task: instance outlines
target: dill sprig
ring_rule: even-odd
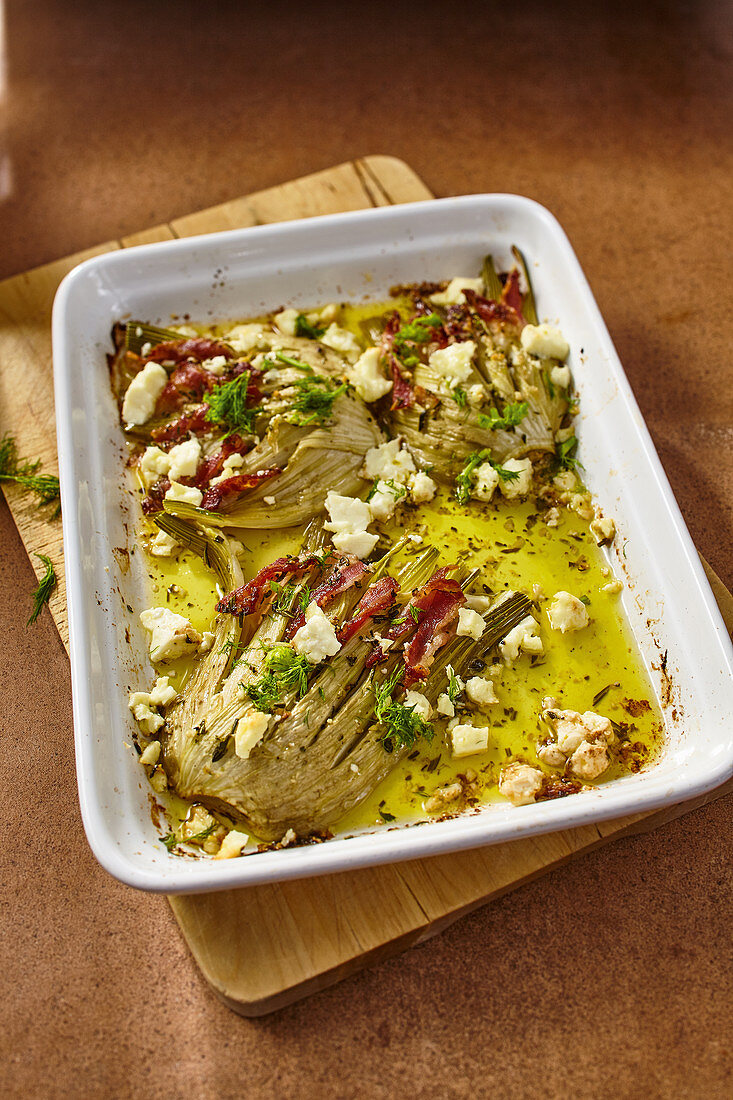
[[[471,455],[466,465],[456,478],[455,483],[455,496],[459,504],[465,505],[469,502],[473,485],[473,476],[478,466],[488,461],[499,476],[504,481],[516,480],[520,474],[516,471],[504,468],[491,459],[491,453],[489,449],[484,449]]]
[[[334,401],[349,388],[347,382],[335,387],[325,377],[314,374],[306,379],[296,379],[293,384],[296,394],[290,405],[290,410],[284,418],[290,423],[299,426],[306,426],[315,422],[322,423],[332,415]]]
[[[40,460],[31,461],[19,458],[15,438],[7,432],[0,442],[0,480],[11,481],[36,494],[42,505],[57,502],[57,508],[52,515],[57,516],[60,510],[59,499],[59,478],[54,475],[44,475],[37,472],[41,464]]]
[[[310,374],[314,373],[312,366],[279,351],[275,353],[275,359],[282,363]],[[270,360],[266,360],[268,365],[277,366]]]
[[[229,434],[236,432],[252,433],[257,415],[263,410],[258,406],[248,408],[247,401],[250,375],[247,370],[232,380],[214,387],[206,398],[208,405],[206,416],[208,422],[226,426]]]
[[[556,451],[556,458],[560,468],[572,470],[577,470],[578,467],[583,468],[576,456],[578,445],[578,440],[576,436],[572,435],[567,439],[557,444]]]
[[[311,324],[308,320],[305,314],[301,313],[296,317],[295,324],[295,333],[296,337],[304,337],[312,339],[319,339],[325,332],[327,328]]]
[[[492,431],[509,429],[518,425],[528,413],[528,406],[526,402],[507,404],[501,415],[495,407],[491,407],[487,414],[480,413],[478,417],[480,427],[485,430]]]
[[[415,706],[408,706],[393,699],[393,693],[404,673],[404,668],[398,667],[384,682],[374,685],[375,705],[375,714],[378,722],[386,728],[381,740],[386,752],[391,753],[396,749],[410,747],[422,736],[428,741],[433,740],[434,728],[417,713]]]
[[[57,583],[57,578],[52,560],[47,556],[39,553],[35,555],[45,564],[45,572],[36,589],[33,593],[33,610],[27,622],[28,626],[35,622],[44,606],[48,603],[52,592]]]
[[[402,361],[405,366],[413,366],[420,361],[414,353],[415,346],[429,342],[433,337],[433,330],[442,326],[442,321],[438,314],[432,313],[426,316],[416,317],[413,321],[405,323],[393,336],[393,351]]]
[[[465,390],[460,387],[455,387],[452,392],[453,398],[458,406],[462,408],[465,408],[467,404],[467,394]]]
[[[256,709],[264,713],[270,713],[286,693],[294,689],[299,698],[305,695],[308,687],[308,676],[314,666],[302,655],[298,655],[292,647],[286,644],[281,644],[273,647],[267,654],[264,664],[264,673],[259,681],[246,687],[244,691]]]

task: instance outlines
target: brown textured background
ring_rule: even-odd
[[[730,587],[733,574],[733,391],[727,323],[730,316],[731,7],[723,2],[627,5],[446,3],[280,4],[191,3],[0,0],[5,20],[4,84],[0,91],[0,278],[78,249],[368,152],[391,153],[407,160],[438,195],[490,190],[522,192],[546,204],[566,227],[591,282],[696,543]],[[33,574],[4,504],[0,511],[0,680],[3,686],[0,876],[0,1075],[12,1097],[306,1097],[722,1097],[731,1095],[731,797],[649,835],[618,842],[468,917],[436,940],[268,1019],[244,1021],[223,1008],[200,980],[164,900],[129,891],[101,872],[86,846],[76,801],[68,664],[48,614],[26,631]]]

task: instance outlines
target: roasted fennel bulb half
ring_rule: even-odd
[[[211,528],[196,528],[168,515],[158,522],[181,542],[206,556],[227,594],[219,601],[213,648],[199,658],[178,699],[168,707],[161,736],[163,764],[172,788],[184,799],[199,802],[243,822],[264,841],[277,841],[290,829],[302,838],[325,831],[367,796],[409,750],[434,736],[434,727],[420,715],[405,692],[418,689],[433,705],[446,684],[446,665],[459,673],[487,661],[492,648],[530,612],[528,597],[506,592],[485,613],[485,629],[479,639],[455,636],[458,616],[476,579],[475,574],[437,567],[438,551],[406,552],[406,539],[372,566],[322,547],[322,537],[315,528],[298,556],[278,559],[245,584],[230,587],[238,569],[225,536]]]
[[[347,496],[359,494],[364,486],[359,474],[365,452],[385,439],[371,412],[346,380],[346,360],[316,340],[280,335],[264,328],[256,349],[242,355],[214,337],[183,337],[144,325],[131,321],[116,329],[117,353],[109,358],[114,390],[122,399],[121,416],[129,437],[150,443],[139,463],[146,491],[142,509],[150,516],[165,511],[186,520],[223,527],[278,529],[304,523],[321,511],[328,490]],[[137,406],[129,398],[132,378],[151,367],[163,382],[151,416],[138,426]],[[190,469],[176,475],[166,473],[166,453],[183,442],[196,452]]]
[[[452,482],[473,453],[485,450],[498,465],[510,459],[553,453],[568,407],[569,371],[566,376],[558,359],[529,353],[522,344],[522,330],[528,322],[537,320],[534,298],[521,254],[514,250],[518,265],[501,281],[489,256],[483,266],[483,294],[467,287],[456,304],[436,305],[431,294],[412,293],[414,312],[407,322],[397,314],[387,319],[380,333],[374,332],[394,382],[390,408],[380,418],[391,435],[401,435],[414,456],[442,480]],[[562,382],[552,380],[556,369],[561,368]],[[522,294],[520,280],[529,288]]]

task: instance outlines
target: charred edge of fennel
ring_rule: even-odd
[[[523,298],[522,311],[523,315],[527,322],[533,325],[538,325],[538,316],[536,306],[536,302],[532,285],[524,255],[516,245],[512,245],[512,253],[519,268],[524,277],[525,282],[527,287],[527,291]]]
[[[500,301],[503,288],[494,264],[492,255],[488,254],[483,261],[482,270],[482,277],[484,285],[485,295],[489,300]]]

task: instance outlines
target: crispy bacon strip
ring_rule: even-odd
[[[385,576],[368,587],[350,619],[342,625],[338,633],[338,639],[343,645],[357,634],[376,614],[386,613],[393,604],[395,595],[399,588],[398,582],[390,576]]]
[[[469,289],[465,289],[464,294],[471,308],[486,322],[498,321],[523,326],[525,322],[521,314],[505,301],[497,302],[483,297]]]
[[[409,408],[413,406],[415,402],[415,395],[411,383],[403,377],[400,366],[395,356],[390,354],[389,359],[393,383],[391,409],[404,408]]]
[[[278,476],[282,471],[280,467],[273,466],[267,469],[258,471],[252,474],[237,474],[207,489],[202,500],[201,507],[210,511],[220,510],[224,504],[228,504],[233,498],[238,497],[248,490],[255,488],[274,477]]]
[[[142,501],[142,509],[145,515],[150,515],[159,512],[163,510],[163,500],[167,491],[170,487],[170,481],[167,477],[163,477],[152,485],[147,496]]]
[[[284,556],[264,567],[250,580],[221,599],[216,607],[217,611],[238,615],[247,615],[258,609],[267,597],[273,594],[271,584],[281,582],[285,577],[303,575],[316,564],[320,565],[323,559],[311,553],[305,557]]]
[[[228,359],[234,358],[234,353],[229,347],[217,340],[205,337],[195,337],[193,338],[183,338],[179,341],[166,341],[155,346],[147,357],[147,361],[181,363],[192,358],[198,362],[224,355]]]
[[[520,319],[524,320],[522,316],[522,295],[520,287],[520,278],[518,269],[514,268],[508,275],[503,288],[501,299],[502,303],[514,310]]]
[[[360,560],[347,557],[341,559],[329,576],[310,593],[310,602],[315,602],[319,607],[323,607],[344,592],[356,585],[369,571],[368,567]],[[284,637],[287,641],[305,624],[305,614],[301,612],[291,620],[286,629]]]
[[[458,581],[447,578],[448,568],[442,568],[412,597],[399,621],[392,626],[385,636],[391,639],[401,638],[414,629],[413,635],[405,649],[404,659],[406,668],[405,683],[406,687],[426,677],[436,653],[453,635],[453,627],[460,608],[467,601]]]
[[[191,433],[203,432],[211,428],[206,419],[206,415],[209,405],[201,404],[188,413],[173,421],[161,427],[156,428],[151,431],[151,437],[156,443],[171,442],[176,442],[186,437]]]
[[[215,382],[216,376],[204,370],[192,363],[184,363],[174,369],[169,378],[156,403],[156,414],[161,414],[172,411],[186,402],[199,401]]]
[[[245,456],[252,447],[252,443],[244,440],[235,432],[223,438],[221,448],[209,457],[203,460],[192,483],[202,491],[206,490],[212,479],[220,475],[224,467],[225,461],[230,455],[237,453]]]

